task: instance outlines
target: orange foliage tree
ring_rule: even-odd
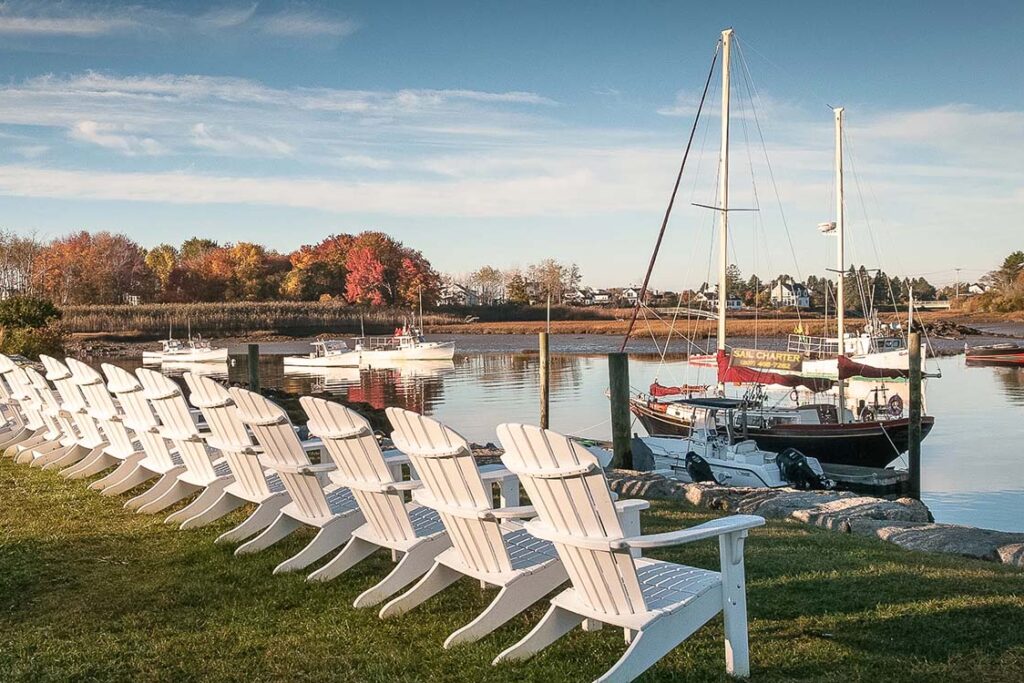
[[[121,303],[127,295],[150,296],[155,288],[156,283],[152,272],[146,264],[144,250],[136,243],[123,235],[106,232],[92,233],[81,231],[53,241],[39,253],[33,275],[37,289],[53,301],[60,304],[100,304]]]

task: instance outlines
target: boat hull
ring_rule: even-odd
[[[835,424],[795,424],[779,425],[769,428],[748,428],[746,436],[756,442],[759,448],[770,451],[780,452],[788,448],[794,448],[806,456],[815,458],[823,463],[883,468],[907,450],[909,442],[909,418],[891,420]],[[651,435],[685,436],[689,434],[689,424],[650,408],[641,401],[633,401],[630,408]],[[922,416],[922,438],[927,436],[934,424],[934,416]]]
[[[228,351],[225,347],[221,349],[213,349],[205,351],[197,351],[191,350],[179,353],[151,352],[143,352],[143,363],[217,363],[226,362],[228,358]]]
[[[1024,366],[1024,347],[1014,344],[1000,344],[992,346],[970,348],[966,349],[966,360],[968,364],[989,365]]]
[[[440,344],[436,345],[422,345],[405,349],[392,349],[362,350],[360,362],[364,365],[385,361],[436,360],[453,360],[455,351],[454,345],[448,344]]]
[[[284,357],[283,362],[284,366],[318,368],[345,367],[359,367],[361,358],[360,353],[353,351],[353,352],[342,354],[337,356],[321,357],[297,356],[288,356]]]

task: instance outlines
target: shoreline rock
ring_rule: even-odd
[[[922,501],[907,497],[895,499],[876,498],[846,491],[801,491],[789,488],[767,489],[728,487],[705,483],[685,483],[647,472],[611,469],[607,474],[611,488],[624,497],[683,499],[697,507],[743,514],[755,514],[768,518],[790,520],[842,533],[872,536],[910,550],[951,554],[1000,563],[1024,569],[1024,534],[937,523]]]

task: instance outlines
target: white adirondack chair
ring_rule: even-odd
[[[76,433],[76,445],[59,458],[50,459],[40,465],[44,469],[57,469],[69,466],[88,458],[108,445],[101,434],[95,418],[88,413],[87,406],[79,386],[74,382],[72,373],[68,366],[57,359],[46,355],[40,355],[40,360],[46,370],[45,378],[51,382],[55,388],[60,401],[60,410],[72,423]]]
[[[247,426],[262,449],[260,457],[262,463],[277,473],[291,497],[291,502],[283,506],[277,518],[260,534],[237,548],[236,555],[259,551],[277,542],[303,525],[320,529],[313,540],[300,552],[277,566],[274,573],[298,570],[306,567],[348,541],[353,530],[365,521],[350,490],[337,484],[324,485],[318,475],[336,468],[332,463],[312,464],[307,452],[283,409],[260,395],[233,386],[228,390],[243,423]]]
[[[57,460],[77,447],[77,439],[69,414],[62,411],[59,400],[45,378],[33,368],[29,367],[24,369],[33,398],[40,407],[41,416],[47,428],[44,441],[27,448],[25,442],[16,446],[19,452],[16,458],[16,462],[39,467],[52,460]]]
[[[142,512],[165,507],[161,501],[162,496],[176,486],[179,475],[185,472],[185,467],[178,453],[172,453],[168,443],[160,434],[160,423],[144,394],[143,386],[135,375],[115,365],[102,364],[102,370],[108,382],[107,389],[116,396],[123,413],[122,422],[134,435],[145,455],[141,459],[128,458],[110,474],[90,485],[100,490],[103,495],[115,495],[128,491],[158,477],[157,482],[143,492],[126,501],[124,507]]]
[[[0,353],[0,375],[4,401],[8,409],[6,418],[11,428],[0,434],[0,452],[6,453],[8,449],[26,441],[41,438],[41,434],[45,431],[45,426],[26,389],[28,378],[12,359]]]
[[[166,518],[166,523],[184,523],[201,514],[207,515],[202,519],[209,521],[216,518],[208,508],[220,498],[226,487],[234,481],[228,464],[219,453],[208,448],[181,390],[175,382],[159,372],[145,368],[138,368],[135,373],[143,387],[143,395],[150,403],[160,421],[159,435],[173,444],[185,468],[169,488],[142,512],[156,512],[199,492],[195,500]],[[227,514],[232,508],[228,508],[219,514]],[[244,501],[237,501],[236,508]]]
[[[424,486],[412,493],[416,501],[437,511],[454,546],[439,554],[430,570],[407,592],[386,604],[379,613],[384,619],[410,610],[465,576],[500,589],[495,599],[476,619],[448,636],[443,647],[479,639],[502,625],[564,582],[567,577],[551,543],[533,538],[516,520],[536,515],[532,508],[514,507],[495,507],[492,484],[499,481],[514,484],[513,506],[518,504],[518,484],[513,474],[504,469],[481,472],[465,439],[453,430],[431,419],[404,409],[388,407],[386,413],[394,429],[392,437],[396,446],[409,457]]]
[[[208,445],[221,452],[235,480],[226,486],[206,510],[182,523],[182,528],[203,525],[248,502],[256,504],[256,510],[239,525],[219,536],[215,542],[220,543],[243,540],[266,528],[277,518],[282,507],[289,502],[290,498],[280,478],[261,464],[258,457],[259,452],[241,419],[226,388],[213,379],[189,372],[183,375],[190,391],[190,403],[202,413],[209,429],[204,435]]]
[[[134,467],[145,455],[125,423],[124,418],[107,388],[103,378],[95,369],[73,358],[67,358],[66,362],[75,383],[82,395],[88,413],[97,423],[103,435],[104,446],[95,450],[79,462],[62,470],[61,475],[70,479],[79,479],[89,477],[109,469],[123,465],[127,468]],[[92,483],[92,489],[103,489],[103,478]]]
[[[431,568],[437,555],[452,546],[437,511],[406,500],[407,492],[420,487],[418,480],[403,481],[401,467],[410,462],[408,457],[398,451],[383,453],[366,418],[339,404],[308,396],[299,400],[309,419],[307,425],[311,435],[319,436],[338,470],[328,473],[331,481],[349,488],[353,493],[367,522],[354,530],[351,539],[337,556],[310,576],[309,580],[328,580],[337,576],[380,549],[390,550],[393,557],[402,556],[394,569],[381,581],[357,597],[353,606],[366,607],[378,604],[418,579]]]
[[[604,682],[633,680],[720,612],[724,612],[726,667],[728,674],[741,677],[749,676],[743,544],[749,529],[765,524],[762,517],[742,515],[727,517],[679,531],[644,536],[629,534],[620,523],[604,473],[593,454],[556,432],[519,424],[500,424],[497,433],[505,452],[501,459],[510,470],[517,473],[539,516],[525,525],[528,532],[554,544],[567,569],[572,586],[553,598],[548,613],[526,637],[497,656],[495,663],[529,657],[588,619],[624,628],[629,646],[622,658],[598,680]],[[645,558],[634,558],[630,550],[665,547],[717,537],[720,545],[721,573]]]

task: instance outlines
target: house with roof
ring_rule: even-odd
[[[807,308],[810,306],[810,294],[808,289],[802,283],[796,282],[790,279],[782,279],[777,281],[770,291],[770,300],[772,305],[778,307],[784,307]]]
[[[458,283],[448,283],[443,286],[440,292],[439,303],[444,306],[477,306],[481,305],[481,300],[479,294],[466,286]]]

